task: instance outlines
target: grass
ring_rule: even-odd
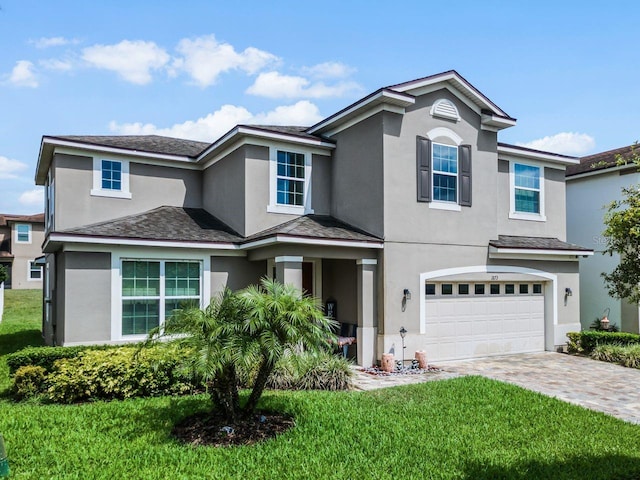
[[[141,479],[242,478],[475,479],[640,479],[640,427],[510,385],[478,377],[467,377],[369,392],[267,392],[262,407],[292,413],[297,419],[297,427],[276,439],[249,447],[217,448],[181,446],[169,436],[174,422],[209,407],[207,396],[166,397],[65,406],[57,405],[19,404],[0,398],[0,431],[5,438],[13,478],[98,479],[122,478]],[[8,351],[6,331],[10,336],[19,331],[18,322],[27,332],[39,324],[39,317],[31,321],[12,312],[0,326],[0,349]],[[38,336],[25,342],[38,342]]]

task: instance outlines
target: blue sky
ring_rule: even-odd
[[[109,2],[0,0],[0,213],[34,213],[43,210],[41,190],[33,181],[41,135],[104,135],[153,133],[212,141],[237,123],[312,124],[378,88],[447,70],[454,69],[518,121],[517,125],[500,133],[499,140],[579,156],[628,145],[640,139],[640,84],[638,80],[640,32],[636,27],[640,6],[637,2],[462,1],[453,2],[409,1],[400,2],[352,1],[293,2],[283,1],[113,1]]]

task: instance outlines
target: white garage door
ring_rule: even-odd
[[[425,288],[427,355],[430,361],[436,361],[471,358],[514,353],[544,351],[544,304],[543,285],[539,283],[513,283],[427,283]]]

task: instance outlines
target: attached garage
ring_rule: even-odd
[[[426,281],[425,286],[425,321],[424,325],[425,343],[429,358],[436,361],[473,358],[514,353],[536,352],[545,350],[545,309],[544,282],[522,281],[491,282],[473,281],[444,281],[438,282]]]

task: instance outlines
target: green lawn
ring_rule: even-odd
[[[13,403],[10,399],[0,399],[0,432],[4,435],[14,479],[113,479],[269,478],[404,479],[640,479],[640,427],[509,385],[479,377],[469,377],[369,392],[267,392],[262,407],[290,412],[297,418],[297,427],[278,438],[259,445],[218,449],[211,447],[183,447],[169,436],[173,422],[209,406],[206,396],[166,397],[68,406]],[[0,351],[3,355],[15,348],[10,343],[39,344],[39,334],[32,333],[40,323],[38,309],[25,306],[38,298],[9,290],[7,298],[8,315],[0,326]],[[12,309],[19,308],[23,311],[17,315]]]

